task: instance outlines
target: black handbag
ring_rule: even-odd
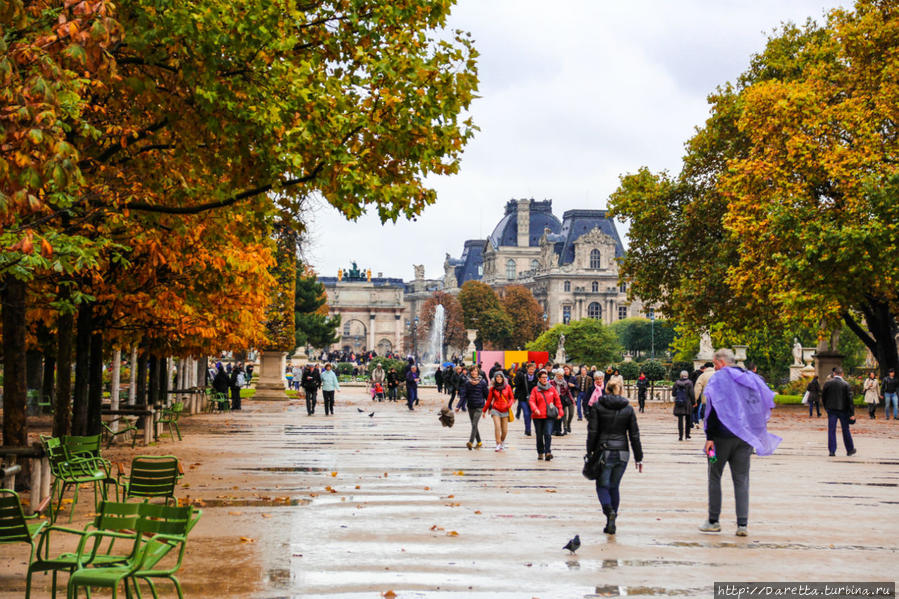
[[[589,480],[596,480],[600,475],[605,464],[605,451],[603,450],[584,455],[584,465],[582,469],[582,475]]]

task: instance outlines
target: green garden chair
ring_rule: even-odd
[[[121,417],[108,422],[102,422],[103,431],[103,435],[106,439],[107,449],[112,445],[116,437],[122,436],[130,434],[131,438],[131,447],[134,448],[136,442],[138,430],[133,420],[126,417]],[[114,422],[119,423],[116,431],[110,425]]]
[[[100,587],[112,589],[112,597],[115,599],[120,584],[124,585],[126,594],[130,595],[129,582],[139,597],[138,578],[148,582],[154,597],[158,596],[152,579],[163,578],[170,580],[174,585],[179,598],[183,599],[182,589],[175,575],[180,568],[186,548],[187,535],[197,522],[202,513],[190,506],[180,507],[155,504],[139,504],[139,515],[131,553],[126,561],[120,564],[91,568],[88,555],[82,549],[76,556],[76,568],[70,577],[68,587],[68,599],[76,599],[79,587]],[[178,551],[175,563],[169,567],[158,568],[161,561],[174,551]]]
[[[38,514],[31,516],[25,516],[18,494],[11,490],[5,489],[0,489],[0,544],[16,543],[21,542],[29,544],[31,548],[29,559],[29,563],[34,559],[36,546],[34,540],[49,523],[45,520],[38,520]],[[38,511],[42,511],[49,502],[49,497]]]
[[[122,489],[122,500],[126,501],[133,497],[143,498],[146,502],[151,498],[164,498],[167,505],[170,499],[174,504],[178,504],[174,494],[177,482],[184,472],[177,457],[168,455],[166,456],[136,456],[132,462],[128,479],[119,483]]]
[[[51,522],[55,522],[62,504],[63,497],[68,487],[74,487],[74,496],[69,520],[71,521],[79,494],[79,488],[82,483],[91,483],[94,487],[94,494],[95,512],[98,508],[100,499],[105,500],[107,495],[106,486],[117,482],[110,476],[109,463],[101,458],[92,456],[88,453],[77,456],[70,456],[61,438],[42,436],[41,439],[48,457],[50,468],[54,478],[51,498],[55,497],[56,503],[56,510],[50,509]],[[73,442],[73,447],[77,449],[81,444]]]
[[[25,599],[30,599],[32,576],[35,572],[52,572],[52,597],[56,598],[57,582],[57,574],[61,571],[71,574],[77,564],[77,555],[85,555],[84,564],[94,566],[106,566],[123,563],[129,559],[133,550],[135,532],[139,515],[140,505],[105,501],[100,505],[100,511],[92,523],[81,530],[52,525],[43,529],[37,547],[37,557],[29,564]],[[78,547],[74,553],[63,553],[53,558],[49,557],[51,550],[51,539],[62,534],[80,536]],[[125,546],[124,552],[115,550],[116,541]],[[101,547],[106,539],[110,541],[105,550]],[[89,534],[93,530],[98,534]]]
[[[164,409],[158,422],[164,426],[168,425],[173,442],[175,438],[175,433],[177,433],[179,442],[182,438],[178,424],[180,416],[184,409],[183,402],[176,402],[169,408]]]
[[[62,439],[66,453],[69,458],[95,458],[102,459],[100,456],[102,434],[86,436],[68,435],[62,437]]]
[[[220,411],[230,411],[230,401],[226,393],[217,392],[212,395],[212,404],[214,408]]]

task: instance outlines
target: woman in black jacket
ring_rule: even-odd
[[[455,409],[456,413],[463,407],[467,407],[471,422],[471,430],[469,442],[465,445],[470,451],[476,441],[476,448],[482,448],[482,443],[478,428],[479,423],[488,393],[488,386],[486,381],[481,377],[477,366],[473,365],[469,371],[469,376],[462,384],[459,393],[460,400]]]
[[[627,399],[619,395],[621,390],[618,384],[612,383],[588,413],[587,455],[590,460],[598,460],[602,465],[596,480],[597,494],[607,521],[603,533],[616,534],[616,520],[620,499],[619,486],[629,460],[628,441],[633,452],[638,472],[642,472],[643,454],[635,412]]]
[[[814,408],[817,408],[817,417],[821,417],[820,404],[820,399],[821,387],[817,375],[815,375],[812,380],[807,386],[806,390],[809,394],[808,399],[809,415],[810,419],[813,415]]]

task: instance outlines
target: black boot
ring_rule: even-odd
[[[603,530],[604,533],[614,535],[616,532],[616,524],[615,526],[616,512],[609,506],[603,506],[603,512],[606,517],[606,525]]]

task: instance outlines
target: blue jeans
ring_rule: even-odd
[[[884,393],[885,405],[885,415],[888,420],[890,416],[890,406],[892,401],[893,413],[893,419],[899,419],[899,397],[897,397],[897,393]]]
[[[413,406],[417,399],[417,386],[407,386],[407,403],[410,410],[412,410]]]
[[[620,502],[619,485],[626,469],[629,458],[629,450],[605,450],[605,462],[600,475],[596,481],[596,489],[598,498],[603,507],[608,507],[617,512]]]
[[[533,420],[535,429],[536,436],[537,454],[546,454],[551,453],[551,445],[554,420],[545,418],[537,418]]]
[[[849,420],[850,416],[848,411],[829,410],[828,412],[828,449],[830,454],[834,454],[837,448],[836,433],[836,424],[838,420],[841,426],[843,441],[847,453],[854,451],[854,445],[850,430]]]
[[[590,393],[589,395],[587,391],[582,391],[578,393],[576,402],[577,412],[577,416],[580,421],[583,418],[582,405],[589,400]]]
[[[525,430],[526,435],[531,433],[531,410],[528,401],[519,401],[516,416],[517,418],[521,418],[524,422]]]

